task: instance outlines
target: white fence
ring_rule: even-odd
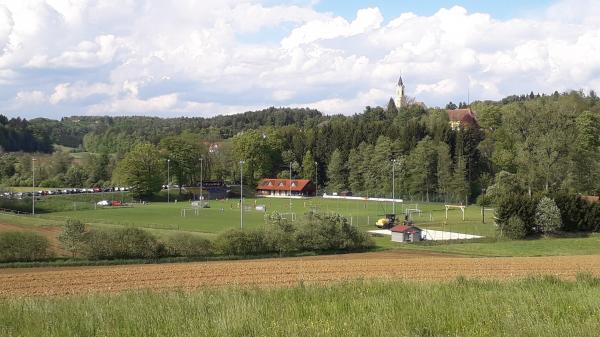
[[[343,196],[329,195],[325,193],[324,195],[323,193],[323,198],[328,199],[339,199],[352,200],[373,201],[386,202],[403,203],[403,199],[382,198],[370,197],[348,196]]]

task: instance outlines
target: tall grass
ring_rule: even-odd
[[[0,300],[0,335],[7,336],[558,336],[596,336],[600,330],[600,281],[589,276],[585,276],[572,283],[551,278],[540,278],[511,282],[473,281],[461,279],[449,283],[433,284],[398,282],[354,282],[329,286],[297,286],[285,289],[237,289],[205,290],[188,293],[181,291],[153,292],[134,292],[117,295],[93,295],[56,298],[17,298]]]

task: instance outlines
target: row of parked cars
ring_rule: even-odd
[[[46,190],[42,190],[31,192],[5,192],[0,195],[1,197],[9,199],[21,199],[26,197],[30,197],[33,195],[37,197],[40,196],[63,195],[74,194],[95,193],[110,192],[129,191],[129,187],[110,187],[104,188],[97,187],[93,188],[78,188],[62,189]]]

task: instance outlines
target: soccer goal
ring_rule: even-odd
[[[281,218],[281,219],[285,220],[296,221],[296,213],[294,212],[289,212],[287,213],[281,213],[279,214]]]
[[[195,216],[199,215],[199,209],[197,208],[183,208],[182,210],[181,208],[180,215],[183,217],[185,217],[189,215],[195,215]]]

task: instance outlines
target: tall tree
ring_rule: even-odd
[[[341,152],[338,148],[332,153],[327,170],[328,184],[328,189],[333,192],[338,192],[344,189],[346,184],[345,173],[345,167]]]
[[[302,165],[302,177],[305,179],[313,180],[315,179],[316,167],[314,159],[310,150],[308,150],[305,154],[303,158]]]
[[[119,162],[116,170],[117,174],[114,178],[116,183],[125,185],[130,187],[130,190],[134,197],[138,198],[151,196],[153,194],[160,191],[165,171],[165,164],[161,157],[160,153],[157,147],[151,144],[139,144],[133,147],[131,151]]]

